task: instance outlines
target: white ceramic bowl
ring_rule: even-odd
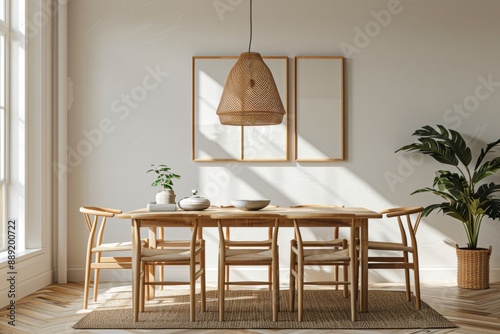
[[[236,208],[246,211],[253,211],[262,209],[268,206],[270,202],[270,200],[266,199],[261,199],[259,200],[231,200],[230,203]]]

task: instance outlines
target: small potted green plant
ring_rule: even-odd
[[[173,190],[173,179],[180,179],[181,176],[172,172],[170,167],[163,164],[152,164],[152,168],[147,171],[147,173],[153,172],[156,173],[156,180],[150,186],[160,186],[163,188],[156,195],[156,204],[175,204],[175,194]]]
[[[494,175],[500,168],[500,157],[497,153],[490,161],[485,159],[488,153],[492,153],[494,148],[500,144],[500,139],[488,144],[481,150],[473,167],[469,165],[472,161],[472,154],[470,149],[461,134],[454,130],[448,129],[441,125],[437,125],[437,129],[427,125],[415,131],[413,135],[418,137],[418,142],[404,146],[396,151],[414,151],[430,156],[442,164],[455,167],[456,172],[441,169],[437,171],[432,186],[416,190],[411,194],[430,192],[441,198],[442,202],[429,205],[424,208],[423,215],[427,216],[434,210],[442,211],[446,215],[459,221],[464,228],[468,240],[467,247],[456,247],[458,261],[457,272],[458,287],[473,289],[484,289],[489,287],[489,260],[491,252],[491,245],[489,249],[478,247],[479,232],[483,218],[488,217],[493,220],[500,219],[500,199],[497,194],[500,190],[500,185],[493,182],[486,183],[486,179]]]

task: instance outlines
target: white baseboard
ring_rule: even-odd
[[[19,271],[16,276],[15,293],[14,291],[15,298],[12,294],[8,294],[10,289],[9,284],[2,284],[3,289],[0,289],[0,309],[8,305],[13,301],[16,301],[28,295],[53,283],[54,272],[50,270],[41,273],[35,276],[24,275],[22,271]],[[9,277],[8,273],[6,276],[1,275],[7,281]]]

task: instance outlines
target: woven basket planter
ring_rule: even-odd
[[[459,248],[457,244],[456,248],[457,258],[457,279],[458,287],[468,289],[489,289],[489,269],[490,257],[492,250],[491,246],[487,249],[478,249],[472,250],[464,248]]]

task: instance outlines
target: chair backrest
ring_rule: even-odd
[[[224,252],[226,245],[227,238],[224,232],[224,227],[238,225],[238,227],[265,227],[272,228],[271,242],[274,248],[277,244],[277,242],[279,225],[282,215],[278,214],[240,213],[235,212],[233,213],[224,213],[212,214],[211,219],[217,220],[219,235],[219,240],[220,252]],[[240,220],[241,224],[234,224],[235,220]],[[234,221],[232,224],[226,224],[230,221]]]
[[[288,207],[291,208],[335,208],[346,207],[343,205],[336,205],[316,204],[298,204],[296,205],[292,205]],[[338,239],[339,237],[339,226],[335,226],[333,229],[333,237],[334,239]]]
[[[191,229],[190,249],[195,249],[198,240],[201,240],[201,235],[198,233],[199,229],[199,221],[200,215],[195,213],[191,214],[186,214],[184,213],[181,215],[172,216],[168,217],[168,228],[186,227]],[[139,242],[140,234],[140,226],[139,222],[146,220],[148,225],[149,226],[164,227],[165,215],[158,213],[154,214],[148,213],[139,213],[135,214],[131,214],[131,218],[134,222],[134,229],[137,231],[134,234],[137,243]]]
[[[354,230],[354,226],[353,222],[356,217],[356,214],[338,213],[310,213],[306,214],[302,213],[296,213],[292,214],[289,214],[285,216],[288,219],[293,221],[296,239],[299,246],[302,244],[302,236],[300,230],[300,226],[307,226],[309,222],[315,226],[323,222],[322,226],[335,226],[335,224],[341,224],[345,227],[348,223]],[[351,234],[352,241],[354,241],[355,234],[354,236],[353,230]]]
[[[90,206],[86,206],[84,207],[80,207],[79,211],[84,215],[85,221],[89,233],[88,246],[89,251],[93,247],[101,245],[104,233],[107,218],[114,217],[116,213],[117,215],[123,212],[117,209],[98,207]]]
[[[397,207],[383,210],[379,213],[387,215],[385,217],[391,218],[396,217],[401,234],[402,242],[406,247],[408,244],[407,237],[405,231],[408,230],[410,237],[412,247],[416,247],[417,244],[416,239],[416,235],[422,215],[423,207]],[[406,230],[405,228],[403,220],[403,217],[405,217],[406,222]]]

